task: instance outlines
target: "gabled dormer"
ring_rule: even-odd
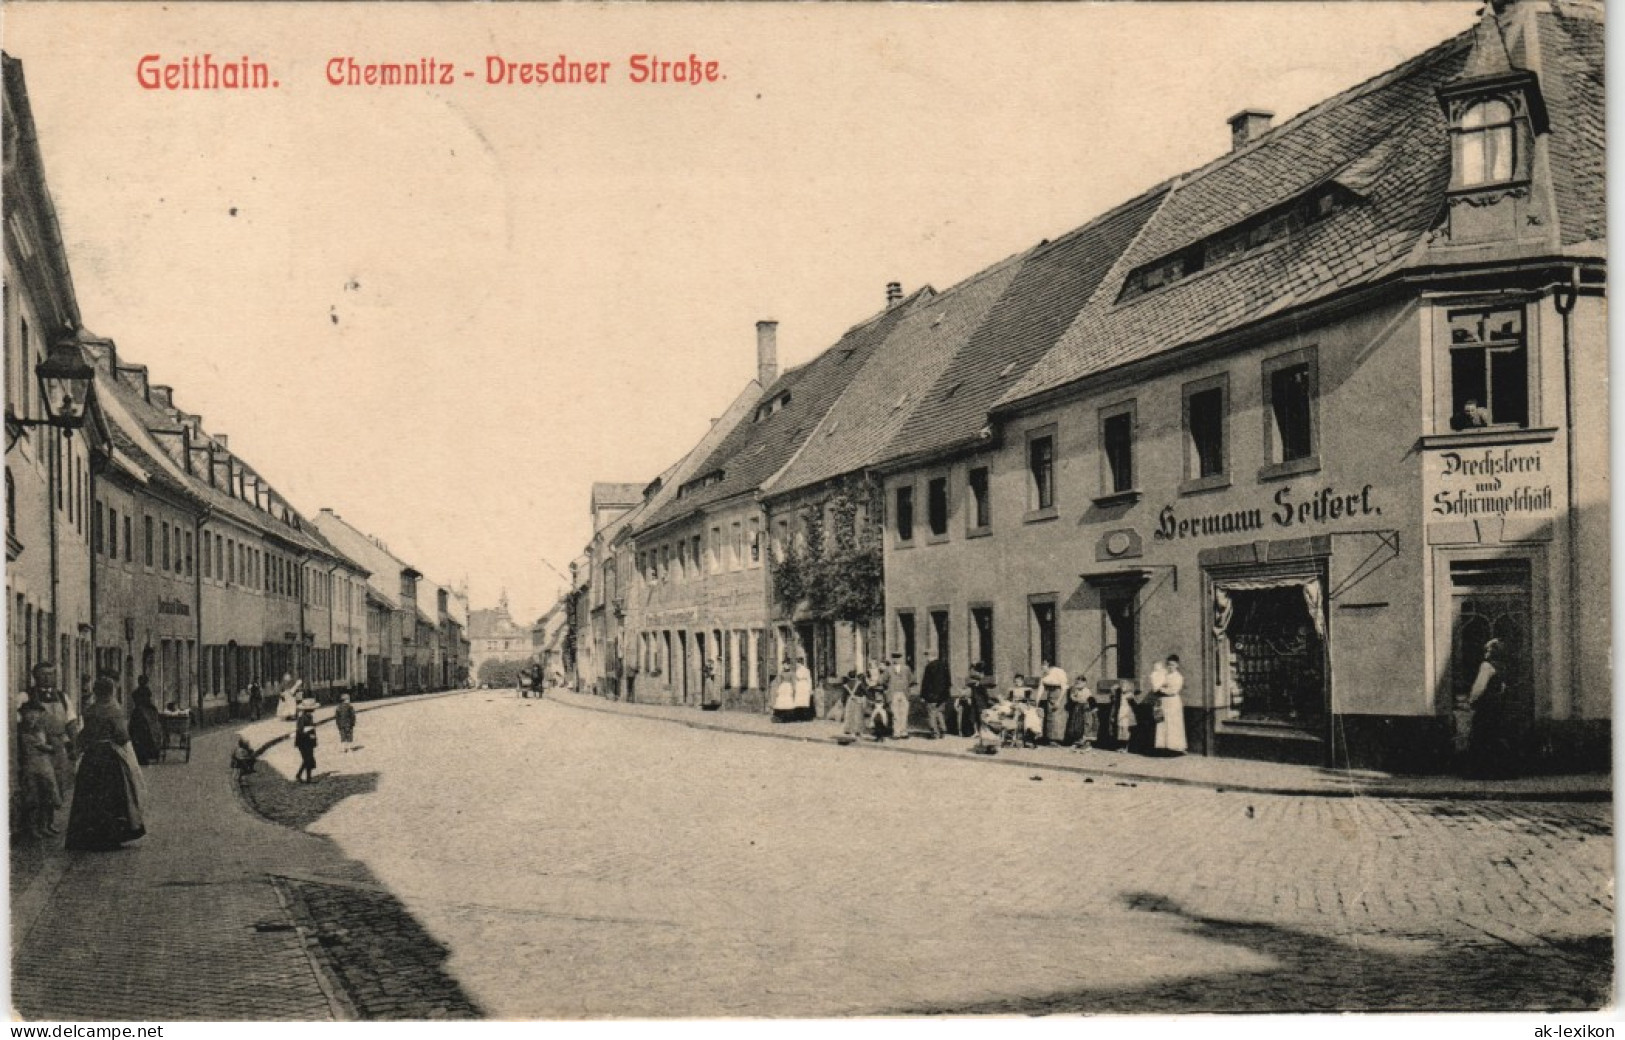
[[[1549,119],[1537,73],[1514,65],[1495,4],[1487,4],[1475,31],[1472,47],[1463,71],[1436,91],[1447,121],[1451,147],[1451,174],[1447,197],[1447,221],[1441,236],[1449,247],[1483,247],[1545,237],[1550,209],[1549,195],[1538,182],[1540,166],[1538,151],[1541,137],[1549,131]]]

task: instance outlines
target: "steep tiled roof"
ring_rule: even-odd
[[[746,384],[702,437],[687,453],[658,476],[659,486],[623,517],[624,522],[609,540],[612,544],[623,535],[631,535],[641,528],[646,517],[652,516],[674,498],[683,483],[691,477],[700,463],[704,462],[740,422],[748,419],[761,395],[762,386],[754,379]]]
[[[785,471],[767,489],[772,495],[807,487],[839,475],[859,470],[879,460],[881,452],[925,401],[937,380],[1017,276],[1025,257],[1017,255],[928,300],[904,317],[867,361]]]
[[[177,433],[183,428],[167,412],[151,404],[122,381],[110,377],[105,369],[98,369],[96,390],[100,398],[116,400],[118,407],[110,409],[115,444],[145,468],[163,475],[167,485],[182,487],[190,498],[245,525],[282,540],[300,549],[339,560],[363,572],[367,569],[334,546],[300,516],[300,526],[295,527],[214,486],[186,470],[148,431],[156,430]],[[134,428],[124,428],[122,414],[128,414]]]
[[[690,483],[720,472],[721,479],[706,485],[695,484],[688,493],[676,496],[641,523],[638,530],[647,530],[687,516],[709,504],[758,489],[788,462],[873,353],[902,318],[929,296],[929,290],[924,289],[846,332],[836,344],[811,361],[782,375],[761,397],[761,402],[772,402],[788,394],[790,399],[779,409],[758,419],[754,414],[743,419],[710,456],[696,468]]]
[[[1450,173],[1450,134],[1436,91],[1464,72],[1477,30],[1469,30],[1377,77],[1324,102],[1260,138],[1176,181],[1166,200],[1053,349],[999,399],[1000,407],[1384,278],[1406,267],[1443,216]],[[1510,59],[1518,64],[1538,56],[1542,89],[1552,114],[1552,172],[1563,245],[1600,237],[1603,230],[1602,32],[1597,13],[1582,6],[1524,6],[1510,17],[1538,27],[1538,48],[1519,38]],[[1332,181],[1346,189],[1337,208],[1291,232],[1139,295],[1122,293],[1129,275],[1283,205],[1295,203]]]
[[[642,501],[642,491],[645,486],[643,482],[629,483],[594,482],[591,491],[591,506],[594,510],[606,506],[629,506]]]
[[[1461,71],[1471,37],[1466,33],[1353,90],[1324,103],[1176,183],[1164,204],[1121,258],[1056,347],[1001,399],[1006,404],[1374,279],[1395,270],[1440,217],[1449,174],[1448,134],[1435,89]],[[1362,189],[1357,199],[1296,232],[1157,289],[1118,302],[1128,274],[1331,181],[1345,170],[1355,170]],[[1380,164],[1367,159],[1380,151]]]
[[[1604,30],[1599,11],[1588,5],[1555,4],[1551,13],[1538,16],[1541,87],[1553,116],[1549,149],[1563,246],[1605,238],[1606,231],[1605,192],[1605,137]]]
[[[984,424],[989,407],[1023,376],[1031,365],[1054,345],[1167,194],[1163,184],[1054,241],[1042,244],[1022,257],[1019,271],[942,373],[881,456],[885,459],[902,458],[947,447],[973,437]]]

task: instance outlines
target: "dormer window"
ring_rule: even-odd
[[[1511,181],[1516,177],[1518,153],[1516,145],[1514,109],[1508,102],[1497,98],[1471,104],[1463,112],[1454,136],[1455,146],[1454,153],[1457,187],[1468,188]]]

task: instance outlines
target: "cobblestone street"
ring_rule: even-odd
[[[1291,797],[1143,783],[1132,786],[1062,772],[717,733],[492,691],[364,712],[351,755],[324,726],[319,784],[289,785],[296,753],[278,744],[249,793],[261,812],[332,840],[344,861],[365,868],[349,879],[281,871],[293,912],[354,1013],[364,1017],[828,1016],[891,1013],[1580,1008],[1607,1001],[1612,980],[1611,808],[1608,804]]]

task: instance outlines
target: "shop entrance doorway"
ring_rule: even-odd
[[[1331,715],[1322,578],[1317,575],[1243,578],[1216,581],[1213,587],[1217,646],[1216,721],[1224,730],[1326,742]]]
[[[1485,656],[1485,646],[1490,639],[1500,639],[1503,648],[1504,702],[1507,720],[1516,732],[1532,725],[1534,712],[1532,684],[1529,680],[1531,648],[1531,567],[1528,558],[1483,560],[1452,560],[1449,565],[1451,588],[1451,691],[1457,704],[1465,703]]]

